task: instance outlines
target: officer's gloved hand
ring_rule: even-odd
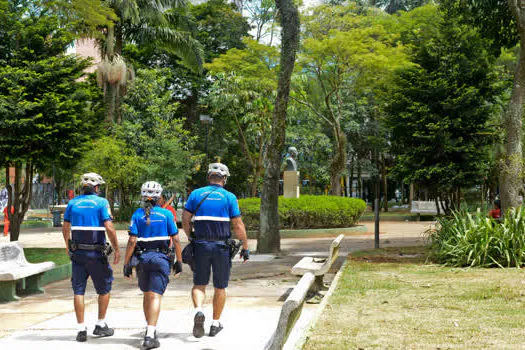
[[[132,272],[132,266],[129,264],[125,264],[123,268],[123,274],[124,276],[129,278],[130,276],[131,278]]]
[[[179,261],[175,261],[173,265],[173,271],[176,273],[174,274],[178,274],[182,272],[182,263]]]
[[[240,258],[241,258],[245,261],[249,260],[250,256],[250,252],[249,249],[242,249],[240,253]]]

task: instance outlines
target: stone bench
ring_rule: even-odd
[[[24,293],[43,293],[44,291],[41,285],[41,278],[43,273],[55,267],[55,262],[46,262],[34,264],[27,262],[22,246],[17,242],[11,242],[9,243],[0,243],[0,301],[11,301],[18,300],[17,291]]]
[[[295,324],[300,317],[307,294],[315,280],[315,276],[309,272],[304,274],[283,304],[277,326],[269,341],[265,346],[264,350],[281,350],[286,342]]]
[[[319,291],[324,289],[323,277],[329,270],[334,261],[338,258],[339,248],[344,236],[342,233],[330,244],[329,254],[327,258],[305,257],[300,260],[291,270],[292,274],[297,275],[303,275],[307,273],[312,273],[315,277],[315,282],[311,289],[311,293],[318,293]]]
[[[413,201],[412,200],[410,213],[413,214],[417,214],[417,219],[419,222],[421,214],[426,215],[437,215],[437,211],[436,202],[434,201]]]

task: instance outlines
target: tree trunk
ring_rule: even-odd
[[[521,140],[522,128],[522,119],[523,105],[525,98],[525,11],[517,5],[521,2],[514,0],[509,0],[509,6],[516,20],[520,37],[520,49],[518,62],[515,74],[511,98],[507,109],[504,116],[504,127],[506,131],[506,153],[502,172],[500,188],[502,210],[505,210],[521,206],[520,195],[523,183],[523,165]]]
[[[110,124],[114,122],[115,118],[116,100],[116,86],[108,82],[105,82],[106,88],[104,89],[105,91],[105,96],[104,96],[106,108],[106,122]]]
[[[260,176],[261,176],[261,169],[257,166],[255,166],[255,170],[253,176],[253,181],[251,185],[251,197],[255,197],[257,193],[258,184]]]
[[[10,241],[18,241],[20,232],[20,228],[24,217],[28,209],[31,198],[32,188],[32,182],[33,166],[31,162],[27,162],[25,166],[25,170],[24,183],[22,188],[22,163],[15,163],[15,180],[13,188],[11,186],[9,178],[9,166],[7,166],[6,173],[6,187],[8,191],[8,215],[10,222]],[[14,211],[12,214],[10,208],[14,207]]]
[[[353,154],[352,153],[351,160],[349,167],[349,197],[353,197],[353,185],[354,171],[354,167],[356,156]]]
[[[197,87],[191,89],[191,95],[186,100],[182,102],[184,106],[184,114],[186,118],[184,122],[184,129],[196,132],[195,131],[197,130],[196,126],[200,124],[199,117],[199,109],[198,111],[199,103],[199,95]]]
[[[115,48],[114,52],[119,55],[122,55],[123,43],[123,37],[122,26],[118,24],[117,23],[115,30]]]
[[[359,198],[363,199],[364,195],[363,190],[362,176],[361,171],[361,165],[359,160],[360,159],[356,157],[357,167],[357,189],[356,191]]]
[[[339,125],[335,125],[333,131],[335,139],[335,146],[336,148],[334,157],[331,162],[330,167],[330,172],[331,194],[335,196],[341,196],[341,185],[340,181],[341,177],[341,173],[344,171],[346,164],[346,134],[341,130]]]
[[[386,161],[383,153],[381,156],[381,177],[383,189],[384,197],[384,202],[383,204],[384,212],[388,212],[388,191],[387,174],[387,170]]]
[[[299,42],[299,16],[298,11],[292,0],[275,0],[277,9],[280,15],[282,27],[280,70],[275,108],[273,112],[271,138],[267,155],[267,168],[265,172],[261,199],[260,222],[260,230],[258,236],[257,249],[258,253],[280,252],[280,241],[278,207],[279,184],[281,163],[281,152],[284,148],[286,119],[286,115],[289,97],[291,77],[293,70]]]

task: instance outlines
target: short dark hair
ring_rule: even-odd
[[[209,175],[209,180],[212,181],[223,181],[225,180],[225,176],[222,176],[215,173],[213,173]]]
[[[498,199],[494,201],[494,205],[496,208],[501,209],[501,203],[499,199]]]
[[[83,185],[83,194],[87,195],[92,194],[94,194],[96,191],[96,187],[100,185],[93,186],[89,185],[85,185],[84,187]]]

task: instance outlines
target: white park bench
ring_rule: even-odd
[[[284,346],[295,324],[300,317],[307,294],[315,280],[315,276],[311,273],[308,272],[302,277],[287,298],[282,307],[279,319],[275,330],[271,337],[265,346],[264,350],[281,350]]]
[[[17,295],[17,284],[20,285],[18,289],[24,293],[33,293],[31,292],[43,293],[40,280],[43,273],[55,267],[55,262],[46,262],[34,264],[27,262],[22,246],[17,242],[12,242],[8,243],[0,243],[0,301],[12,301],[20,299]]]
[[[315,277],[315,282],[311,288],[311,293],[317,293],[321,290],[325,289],[323,281],[323,277],[329,270],[334,262],[338,257],[339,250],[341,242],[345,236],[342,233],[330,244],[329,254],[327,258],[305,257],[300,260],[296,265],[294,265],[291,271],[293,275],[303,275],[307,273],[312,273]]]
[[[436,202],[434,201],[412,201],[411,204],[411,211],[410,209],[411,214],[417,214],[417,219],[419,222],[421,214],[426,215],[437,215],[437,211]]]

